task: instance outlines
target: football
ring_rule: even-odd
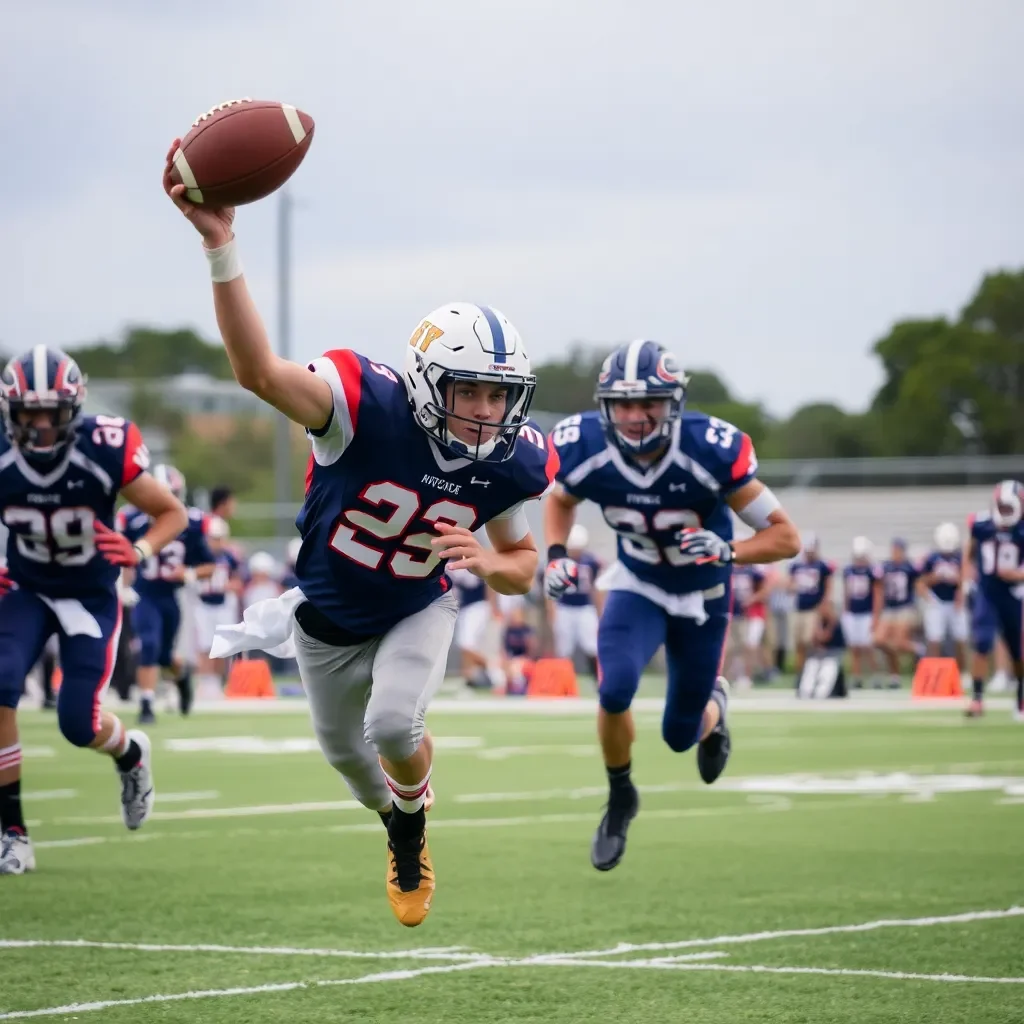
[[[315,123],[309,115],[286,103],[254,100],[248,97],[219,104],[196,119],[173,155],[172,180],[186,186],[185,197],[191,202],[211,207],[238,206],[264,198],[282,186],[292,175],[305,157],[313,137]]]

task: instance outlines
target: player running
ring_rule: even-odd
[[[635,734],[630,707],[644,668],[662,644],[666,645],[668,680],[661,734],[671,749],[680,753],[697,744],[697,767],[704,782],[713,783],[724,770],[730,751],[727,684],[719,675],[728,627],[733,563],[763,564],[796,555],[801,547],[798,533],[771,491],[755,478],[757,463],[750,438],[731,424],[698,412],[683,412],[688,379],[672,355],[656,342],[639,340],[619,348],[604,362],[595,391],[599,410],[571,416],[555,426],[552,437],[561,461],[557,484],[545,505],[545,530],[549,550],[544,589],[554,600],[577,585],[578,568],[565,549],[578,502],[593,500],[618,536],[618,562],[606,572],[601,586],[609,592],[598,632],[599,692],[598,732],[610,789],[607,808],[592,842],[591,861],[598,870],[612,870],[623,857],[628,826],[638,810],[640,800],[631,780],[631,750]],[[757,532],[749,539],[733,541],[730,509]]]
[[[557,455],[547,449],[543,433],[526,421],[536,382],[520,336],[505,316],[488,307],[459,302],[441,306],[418,324],[409,342],[400,372],[346,349],[331,351],[304,367],[275,356],[243,278],[231,228],[234,212],[190,205],[170,180],[172,146],[165,168],[164,188],[202,236],[212,272],[215,310],[225,347],[239,383],[306,428],[312,447],[305,502],[296,522],[303,541],[295,569],[298,585],[278,599],[247,608],[245,624],[216,631],[235,640],[210,652],[213,657],[252,647],[273,648],[292,639],[320,747],[359,801],[379,814],[388,831],[386,889],[393,912],[404,926],[419,925],[429,912],[435,883],[426,837],[424,807],[431,773],[432,745],[424,726],[425,709],[442,681],[458,609],[444,568],[468,569],[500,593],[528,593],[539,560],[522,505],[548,490],[557,468]],[[492,548],[484,548],[472,531],[485,525]]]
[[[1002,637],[1009,653],[1016,682],[1014,717],[1024,722],[1024,652],[1022,648],[1022,628],[1024,624],[1024,484],[1014,480],[1004,480],[995,487],[990,509],[979,513],[972,518],[963,557],[964,581],[967,586],[976,585],[972,612],[973,672],[973,697],[966,713],[969,717],[979,717],[983,711],[984,680],[997,635]]]
[[[0,875],[20,875],[35,868],[35,855],[24,819],[20,791],[22,757],[16,715],[23,681],[52,635],[57,638],[63,677],[56,706],[60,732],[75,746],[97,750],[113,758],[120,781],[122,818],[129,829],[138,829],[148,817],[154,797],[149,740],[142,731],[126,731],[117,717],[101,709],[101,702],[112,673],[122,614],[116,586],[121,566],[135,566],[171,541],[185,525],[185,512],[179,501],[147,472],[148,456],[137,426],[120,418],[81,415],[87,387],[77,364],[63,352],[40,345],[8,363],[0,378],[0,518],[8,529],[7,570],[0,570]],[[115,503],[120,494],[150,514],[153,523],[134,546],[112,529]]]

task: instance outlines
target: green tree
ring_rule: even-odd
[[[167,331],[135,325],[129,328],[119,342],[101,342],[73,347],[74,357],[87,375],[95,379],[142,379],[157,380],[190,372],[203,373],[220,379],[231,379],[232,371],[223,347],[208,343],[190,328]]]
[[[832,403],[814,403],[799,408],[786,420],[774,425],[765,444],[759,450],[760,456],[771,458],[841,458],[862,457],[875,454],[873,431],[866,415],[850,414]]]

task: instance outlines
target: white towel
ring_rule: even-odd
[[[73,599],[53,599],[40,594],[35,595],[51,608],[59,622],[62,630],[67,636],[85,635],[97,639],[103,639],[102,631],[95,617],[87,611],[80,601]]]
[[[217,627],[210,651],[210,658],[217,659],[252,650],[262,650],[275,657],[288,659],[296,657],[293,636],[295,610],[306,599],[300,588],[294,587],[278,597],[256,602],[245,610],[242,623]]]

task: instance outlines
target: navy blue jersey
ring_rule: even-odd
[[[519,657],[526,657],[530,655],[534,634],[533,628],[526,624],[515,626],[507,626],[504,633],[503,644],[506,656],[510,658]]]
[[[856,615],[868,614],[873,612],[874,583],[882,577],[880,571],[876,566],[853,563],[843,568],[844,601],[846,611]]]
[[[790,575],[794,584],[795,596],[795,609],[802,612],[816,609],[822,602],[824,598],[826,582],[834,574],[835,566],[830,562],[819,559],[807,560],[801,558],[791,564]]]
[[[103,559],[94,545],[94,524],[98,521],[112,529],[117,494],[148,467],[149,458],[137,426],[118,417],[84,416],[67,451],[51,464],[34,465],[0,432],[0,517],[8,529],[7,556],[9,574],[19,586],[52,598],[76,598],[113,590],[120,570]]]
[[[580,557],[577,561],[578,569],[577,587],[574,591],[564,594],[559,600],[560,604],[571,607],[587,606],[593,603],[594,585],[596,579],[602,568],[601,562],[593,555],[588,552],[582,552]]]
[[[337,350],[314,361],[310,368],[330,384],[334,399],[332,416],[323,430],[308,432],[314,446],[307,473],[305,502],[295,522],[303,540],[295,572],[304,595],[323,615],[356,635],[378,635],[433,602],[451,587],[442,562],[431,546],[439,522],[475,530],[545,492],[553,480],[559,459],[535,424],[523,426],[511,457],[504,462],[461,458],[435,444],[415,422],[404,383],[395,371],[348,350]]]
[[[948,553],[933,551],[926,558],[921,568],[921,576],[933,575],[934,579],[929,584],[929,588],[936,598],[943,602],[952,602],[955,598],[960,584],[962,556],[960,551]]]
[[[229,584],[232,578],[238,573],[239,561],[231,551],[225,549],[212,557],[215,568],[211,576],[198,582],[197,591],[202,602],[212,606],[222,606],[226,601]]]
[[[764,571],[757,565],[734,565],[732,574],[733,596],[732,613],[734,617],[746,617],[748,611],[758,611],[751,607],[753,595],[761,586],[766,578]]]
[[[883,606],[887,609],[898,609],[913,605],[915,601],[915,584],[920,574],[919,570],[910,560],[895,561],[887,560],[882,563]]]
[[[206,515],[200,508],[190,507],[188,511],[188,525],[178,537],[137,567],[133,586],[139,597],[154,601],[175,601],[175,593],[183,584],[181,568],[210,564],[216,561],[206,542]],[[151,517],[132,506],[127,506],[118,512],[118,527],[133,543],[145,535],[151,526]]]
[[[1024,592],[1024,584],[1004,581],[999,576],[1000,571],[1017,570],[1024,566],[1024,519],[1010,529],[998,527],[992,519],[990,512],[982,512],[972,518],[970,525],[970,534],[974,544],[974,559],[981,589],[992,596],[998,597],[1008,593],[1019,594]]]
[[[455,588],[460,608],[487,601],[487,585],[485,581],[468,570],[451,570],[449,574],[449,579]]]
[[[730,580],[730,566],[684,564],[679,548],[680,532],[685,528],[706,528],[726,540],[733,538],[732,521],[724,498],[754,478],[758,463],[749,437],[730,424],[698,412],[685,412],[674,426],[665,457],[645,468],[629,461],[606,438],[598,412],[590,411],[565,418],[551,433],[561,464],[557,477],[569,495],[599,504],[606,522],[616,532],[618,559],[637,579],[671,596],[706,590]]]

